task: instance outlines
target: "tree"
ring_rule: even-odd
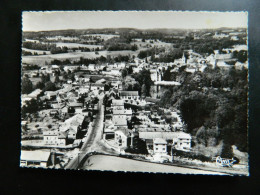
[[[41,79],[42,83],[46,83],[46,82],[50,81],[50,75],[48,74],[44,75],[44,73],[41,77]]]
[[[125,78],[127,76],[128,72],[126,68],[124,68],[121,73],[122,77]]]
[[[147,93],[146,85],[144,84],[143,83],[141,90],[141,95],[144,97],[146,97]]]
[[[43,82],[39,81],[39,83],[38,81],[35,87],[37,89],[38,88],[39,89],[43,89],[45,86]]]
[[[233,158],[234,154],[233,156],[233,152],[230,144],[229,143],[225,143],[225,141],[224,141],[221,152],[220,156],[223,158]]]
[[[132,75],[134,78],[140,85],[141,87],[144,83],[146,86],[146,94],[148,97],[150,93],[150,89],[153,84],[153,81],[151,79],[151,74],[149,70],[144,69],[138,73]],[[141,89],[139,89],[139,92],[141,92]]]
[[[23,117],[24,117],[28,114],[32,114],[37,112],[42,106],[42,102],[35,100],[37,99],[33,99],[31,100],[26,102],[26,105],[23,106],[21,110],[22,116]]]
[[[59,83],[60,81],[59,76],[57,74],[55,77],[54,83]]]
[[[33,89],[33,85],[29,78],[25,77],[22,79],[22,94],[27,94],[31,93]]]
[[[237,55],[238,61],[242,63],[246,62],[247,58],[247,51],[243,50],[240,50]]]
[[[169,66],[165,72],[164,72],[163,76],[163,80],[167,81],[171,81],[171,71],[170,73],[171,69]]]
[[[44,91],[55,91],[56,89],[55,84],[50,81],[49,81],[45,84]]]

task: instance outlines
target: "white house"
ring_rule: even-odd
[[[117,116],[113,116],[113,120],[112,120],[114,124],[115,127],[118,128],[127,128],[127,120],[125,115],[115,115]]]
[[[124,100],[120,100],[114,99],[113,98],[111,106],[113,109],[114,110],[123,110],[124,108]]]
[[[160,138],[157,138],[153,139],[153,150],[155,155],[158,154],[163,155],[167,155],[167,143],[165,139]]]
[[[139,100],[139,98],[138,91],[119,91],[119,95],[121,98],[122,99],[135,100]]]
[[[46,91],[45,94],[49,100],[56,97],[57,93],[56,91]]]
[[[67,136],[67,132],[50,131],[45,131],[44,133],[43,131],[44,143],[46,145],[50,145],[65,146],[66,144]]]
[[[121,116],[125,115],[127,120],[130,120],[132,116],[132,110],[129,109],[129,110],[124,109],[120,110],[114,109],[113,112],[113,117],[120,116]]]
[[[128,130],[126,129],[120,129],[122,130],[115,131],[115,136],[114,141],[115,139],[115,144],[120,147],[127,147],[129,145],[127,141],[127,140],[130,135]]]
[[[150,78],[151,76],[151,80],[155,82],[156,81],[161,81],[162,77],[161,79],[162,76],[161,71],[157,69],[151,69],[150,71],[151,73]]]
[[[97,70],[96,69],[95,64],[89,64],[88,66],[88,70],[93,71]]]
[[[191,138],[190,134],[189,134],[182,132],[175,132],[173,139],[173,147],[178,150],[180,150],[189,151],[191,148]]]

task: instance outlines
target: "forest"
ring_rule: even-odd
[[[176,107],[180,110],[182,119],[187,126],[186,131],[196,138],[197,143],[202,144],[206,147],[209,146],[217,146],[222,140],[225,150],[229,150],[229,152],[225,152],[229,157],[232,156],[230,149],[231,145],[236,145],[240,151],[247,152],[247,115],[248,99],[247,95],[248,91],[247,69],[238,70],[234,68],[227,70],[218,68],[213,69],[207,67],[204,72],[196,72],[193,74],[188,73],[183,70],[177,73],[175,72],[167,73],[171,78],[167,80],[181,80],[181,86],[168,87],[164,87],[164,92],[161,97],[159,104],[162,107]]]

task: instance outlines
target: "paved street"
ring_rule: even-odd
[[[78,156],[71,160],[66,167],[66,169],[76,169],[78,166],[80,162],[84,157],[87,154],[91,152],[101,152],[104,154],[116,154],[116,152],[110,148],[106,146],[102,140],[103,123],[104,117],[104,105],[102,104],[103,100],[103,96],[99,96],[99,102],[98,106],[99,110],[97,115],[93,122],[93,127],[90,127],[89,130],[87,138],[80,150]]]
[[[166,165],[154,163],[139,161],[130,159],[122,158],[114,156],[99,155],[95,155],[88,158],[88,160],[84,163],[83,168],[83,169],[90,170],[96,170],[117,171],[121,171],[142,172],[152,172],[169,173],[173,173],[192,174],[221,175],[227,175],[227,174],[219,172],[211,171],[196,169],[173,166]]]

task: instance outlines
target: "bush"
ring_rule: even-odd
[[[184,158],[187,158],[199,160],[203,162],[208,162],[212,161],[212,158],[210,157],[205,156],[201,154],[195,154],[190,152],[186,152],[177,150],[173,150],[173,155],[176,156],[180,156]]]

